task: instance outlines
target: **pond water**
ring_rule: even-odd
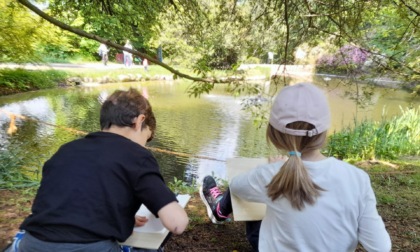
[[[100,99],[110,94],[117,89],[125,89],[132,87],[139,89],[147,89],[157,120],[158,125],[155,139],[149,144],[160,165],[163,176],[168,181],[172,181],[174,177],[190,182],[194,179],[199,179],[211,173],[220,178],[225,178],[226,159],[234,157],[261,157],[276,153],[266,145],[264,124],[261,128],[256,127],[249,112],[242,110],[242,97],[233,97],[227,94],[222,87],[215,89],[212,93],[203,95],[199,98],[190,98],[186,92],[189,82],[141,82],[132,83],[106,84],[94,87],[79,87],[38,91],[3,97],[0,97],[0,151],[4,153],[10,152],[24,160],[27,168],[40,172],[43,163],[64,143],[83,136],[84,132],[99,131],[99,119]],[[320,79],[314,81],[325,89],[331,106],[332,116],[332,128],[330,132],[337,131],[358,121],[366,119],[378,120],[400,114],[400,107],[419,107],[420,101],[404,91],[379,88],[365,90],[369,95],[369,102],[363,102],[364,106],[357,106],[353,96],[357,91],[354,86],[345,88],[339,83],[343,80],[334,79],[327,82]],[[4,111],[25,116],[34,120],[16,118],[17,133],[8,136],[10,118]]]

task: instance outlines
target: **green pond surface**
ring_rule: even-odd
[[[225,92],[223,87],[217,87],[214,91],[199,98],[192,98],[185,92],[190,83],[178,81],[176,82],[149,82],[106,84],[89,87],[60,88],[0,97],[0,151],[4,153],[10,152],[24,159],[27,170],[41,171],[42,165],[62,144],[83,136],[72,130],[90,132],[99,130],[99,120],[100,100],[118,89],[127,89],[131,87],[141,90],[146,90],[157,119],[157,127],[156,138],[148,145],[166,152],[153,151],[160,165],[163,176],[168,181],[172,181],[174,176],[188,182],[200,179],[211,173],[220,178],[226,178],[226,159],[236,157],[264,157],[276,152],[267,146],[265,135],[265,124],[260,128],[255,126],[251,113],[242,109],[243,97],[232,97]],[[321,79],[314,81],[325,90],[331,106],[332,119],[331,132],[338,131],[344,127],[351,126],[356,122],[367,119],[379,121],[400,114],[402,108],[420,106],[420,101],[405,91],[380,88],[366,89],[362,86],[343,86],[340,79],[325,81]],[[16,119],[17,132],[11,136],[7,134],[11,118],[1,110],[35,119],[31,120]],[[357,92],[363,106],[358,106],[355,100]],[[262,88],[270,89],[266,82]],[[363,92],[369,96],[362,96]]]

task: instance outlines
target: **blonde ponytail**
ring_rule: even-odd
[[[275,175],[267,186],[267,191],[268,195],[273,201],[280,197],[284,197],[289,200],[294,209],[301,210],[305,207],[305,203],[313,205],[323,189],[313,182],[299,155],[291,155],[289,159],[284,163],[279,172]],[[294,136],[285,134],[278,131],[270,125],[267,127],[267,140],[271,142],[277,149],[292,151],[295,153],[304,153],[310,150],[320,149],[324,143],[326,138],[326,132],[312,137],[302,136]],[[291,128],[296,129],[310,129],[312,125],[304,122],[295,122],[290,125]]]

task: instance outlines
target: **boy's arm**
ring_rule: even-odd
[[[163,207],[158,211],[158,215],[161,220],[162,224],[171,232],[174,234],[179,234],[183,233],[188,224],[189,220],[187,215],[185,211],[178,203],[178,202],[175,201],[168,204]]]

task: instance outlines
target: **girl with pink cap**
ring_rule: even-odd
[[[322,90],[311,83],[299,83],[282,89],[274,100],[267,129],[267,140],[279,150],[287,152],[290,158],[260,166],[246,173],[232,178],[227,193],[222,194],[211,176],[205,177],[200,193],[210,216],[216,222],[224,221],[232,211],[229,192],[247,201],[263,203],[267,206],[266,214],[261,223],[251,223],[255,228],[247,228],[248,239],[256,250],[263,251],[354,251],[359,243],[368,251],[391,251],[391,241],[382,219],[377,210],[375,197],[368,174],[363,170],[333,157],[325,157],[320,150],[325,144],[330,123],[330,113],[327,100]]]

